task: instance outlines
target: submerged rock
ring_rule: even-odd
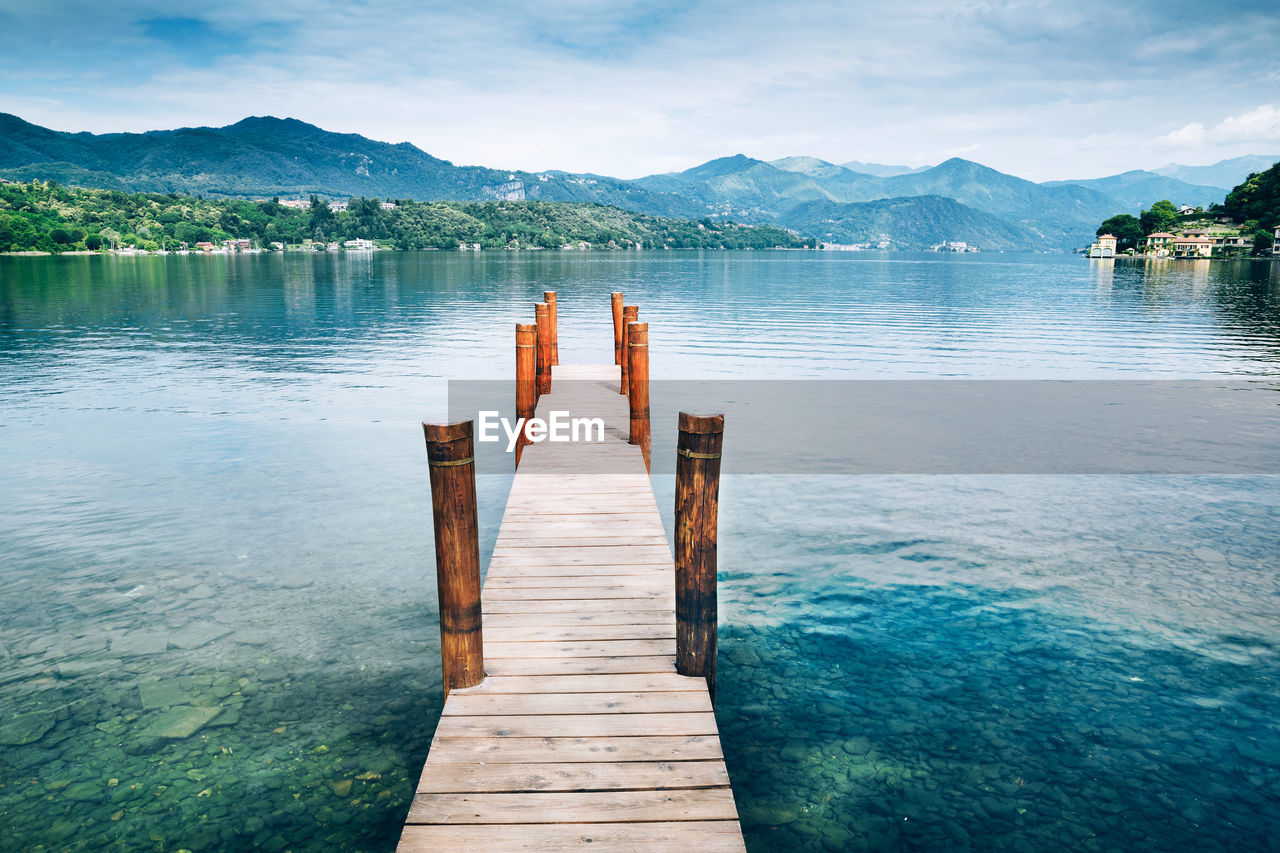
[[[177,681],[157,681],[140,684],[138,689],[142,707],[146,710],[162,709],[175,705],[189,704],[191,697]]]
[[[130,631],[113,639],[111,645],[111,649],[114,653],[129,656],[137,656],[159,654],[167,650],[169,639],[167,633],[160,631]]]
[[[0,745],[23,745],[39,742],[53,727],[56,721],[53,711],[42,710],[16,716],[0,723]]]
[[[141,733],[141,737],[148,738],[183,739],[189,737],[216,717],[223,710],[219,707],[175,706],[157,716]]]
[[[189,650],[199,648],[230,633],[231,629],[223,625],[197,623],[186,626],[174,631],[169,638],[169,644],[180,649]]]

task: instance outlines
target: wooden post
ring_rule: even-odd
[[[634,322],[630,324],[627,331],[628,349],[629,398],[630,418],[629,443],[641,447],[646,469],[650,471],[650,452],[649,369],[647,323]]]
[[[620,394],[627,395],[629,388],[629,364],[627,338],[627,328],[629,324],[638,321],[638,306],[624,306],[623,311],[621,345],[621,379]]]
[[[537,356],[536,379],[538,397],[550,392],[552,379],[550,307],[546,302],[535,304],[535,311],[537,330]]]
[[[620,365],[622,361],[622,345],[623,297],[623,292],[612,292],[611,299],[614,333],[615,365]]]
[[[536,384],[536,348],[537,324],[516,324],[516,417],[528,419],[534,417],[537,399]],[[531,443],[524,428],[517,439],[515,463],[518,468],[524,446]]]
[[[684,675],[705,677],[713,703],[715,698],[717,645],[717,535],[718,491],[724,414],[697,415],[681,412],[679,416],[675,493],[676,671]]]
[[[558,354],[558,333],[557,314],[556,291],[546,291],[544,294],[544,301],[549,305],[551,345],[551,358],[550,363],[553,365],[559,365]]]
[[[475,686],[484,679],[477,512],[472,420],[453,423],[423,424],[429,464],[434,526],[444,692],[446,697],[451,689]]]

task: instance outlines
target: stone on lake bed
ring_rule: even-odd
[[[87,802],[99,800],[102,795],[102,787],[96,783],[88,781],[81,781],[73,784],[64,789],[63,796],[69,799],[79,802]]]
[[[138,689],[142,707],[146,710],[163,709],[171,706],[187,704],[191,701],[191,697],[177,681],[157,681],[140,684]]]
[[[238,708],[227,708],[214,720],[208,725],[211,727],[223,727],[232,726],[236,724],[240,721],[241,713]]]
[[[54,725],[56,717],[52,711],[42,710],[19,715],[0,722],[0,745],[24,745],[37,742],[43,738]]]
[[[331,783],[330,786],[336,796],[343,798],[347,797],[350,793],[352,786],[352,780],[347,779]]]
[[[777,801],[761,801],[748,805],[743,812],[743,821],[747,826],[774,825],[783,825],[792,823],[799,819],[803,813],[801,806],[797,803]]]
[[[131,656],[159,654],[167,650],[168,642],[168,633],[159,631],[128,631],[112,640],[111,648],[114,653]]]
[[[183,739],[189,737],[216,717],[223,710],[219,707],[175,706],[157,716],[141,733],[142,738],[151,738]]]
[[[169,644],[181,649],[187,650],[199,648],[230,633],[231,629],[225,626],[213,624],[201,624],[197,623],[188,625],[171,633],[169,639]]]

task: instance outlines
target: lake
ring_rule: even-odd
[[[608,362],[612,348],[608,292],[622,289],[649,323],[654,379],[1271,379],[1280,377],[1280,263],[1093,261],[1068,256],[841,253],[428,253],[346,255],[0,258],[0,766],[0,827],[7,850],[392,850],[442,704],[429,494],[420,420],[444,416],[447,379],[510,377],[513,322],[529,322],[542,290],[558,290],[561,361]],[[1275,476],[789,475],[726,475],[720,517],[721,650],[717,715],[749,847],[753,850],[1275,850],[1280,831],[1280,495]],[[488,474],[479,482],[482,550],[492,547],[511,478]],[[671,482],[659,477],[654,486],[670,530]]]

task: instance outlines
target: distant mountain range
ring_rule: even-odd
[[[855,162],[838,165],[807,156],[765,162],[741,154],[713,160],[685,171],[630,180],[557,171],[533,172],[453,165],[407,143],[387,144],[355,134],[336,134],[297,120],[255,116],[225,127],[101,135],[53,131],[0,112],[0,176],[15,180],[52,179],[64,184],[132,191],[196,193],[211,197],[304,197],[311,193],[331,198],[357,196],[427,200],[535,200],[600,202],[635,212],[694,219],[722,217],[748,223],[781,225],[830,242],[887,242],[895,248],[919,248],[946,240],[961,240],[989,249],[1061,250],[1087,244],[1099,222],[1118,212],[1134,213],[1160,199],[1199,205],[1221,201],[1230,187],[1279,158],[1245,157],[1199,168],[1172,164],[1154,172],[1134,171],[1102,178],[1036,184],[960,158],[920,168]]]

